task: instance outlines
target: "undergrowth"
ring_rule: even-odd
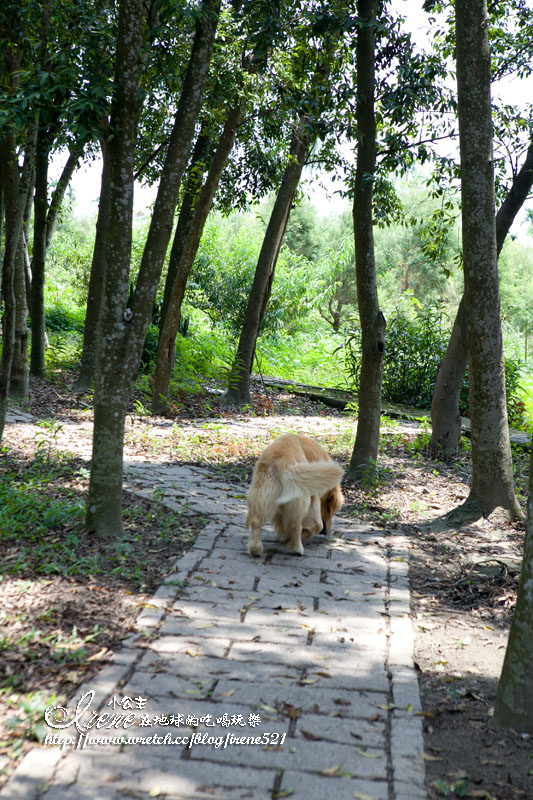
[[[112,538],[103,538],[87,531],[84,524],[88,471],[82,462],[67,454],[50,453],[47,449],[40,448],[33,459],[23,463],[5,448],[3,452],[4,462],[0,477],[0,539],[3,555],[0,573],[17,577],[58,576],[86,579],[99,576],[129,584],[137,591],[155,587],[163,577],[157,559],[164,550],[177,556],[193,542],[205,521],[166,509],[159,504],[131,500],[125,495],[124,510],[124,532]]]

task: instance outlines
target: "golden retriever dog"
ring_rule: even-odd
[[[260,556],[263,551],[261,534],[263,523],[273,522],[278,539],[287,544],[290,550],[300,555],[304,552],[301,542],[320,532],[327,534],[331,530],[332,518],[342,505],[343,497],[340,487],[343,470],[330,457],[321,445],[305,435],[283,434],[266,447],[255,465],[251,485],[247,495],[248,512],[246,519],[246,527],[251,529],[248,550],[251,556]]]

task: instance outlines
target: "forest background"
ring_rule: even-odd
[[[312,203],[313,187],[304,188],[290,217],[273,283],[272,294],[258,343],[255,372],[292,381],[329,387],[354,388],[357,364],[353,357],[358,328],[352,222],[349,202],[335,202],[338,211],[325,214]],[[424,224],[441,204],[431,198],[426,176],[416,170],[396,182],[406,222],[376,229],[376,260],[381,304],[388,322],[383,392],[384,401],[429,410],[435,381],[463,289],[460,249],[459,208],[455,208],[456,219],[435,262],[431,248],[431,233]],[[224,385],[242,322],[260,247],[274,199],[269,199],[227,216],[215,211],[210,216],[189,281],[183,314],[187,322],[186,335],[177,337],[178,353],[171,394],[174,399],[180,391],[199,391],[207,381]],[[47,327],[51,346],[46,355],[51,364],[72,367],[79,363],[96,222],[79,207],[72,190],[50,247],[45,295]],[[533,227],[525,213],[504,245],[499,261],[501,296],[511,422],[515,427],[528,428],[533,419],[531,334],[533,294]],[[157,348],[158,310],[163,296],[158,296],[142,357],[143,368],[139,386],[146,388],[148,406],[150,372]],[[137,272],[147,233],[148,215],[139,208],[135,217],[132,277]],[[462,414],[468,415],[468,387],[465,379],[461,405]],[[417,217],[421,224],[408,224]]]

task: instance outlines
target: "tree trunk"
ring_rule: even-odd
[[[20,401],[27,401],[29,394],[28,345],[29,339],[27,294],[26,290],[25,261],[23,239],[21,234],[17,251],[13,286],[15,299],[15,336],[9,388],[9,396]]]
[[[467,505],[487,516],[497,507],[505,508],[512,517],[521,517],[521,511],[514,493],[511,455],[506,405],[502,332],[501,328],[494,201],[494,181],[492,157],[492,127],[490,93],[490,57],[488,39],[488,18],[485,0],[456,0],[456,40],[459,132],[461,165],[462,241],[464,267],[466,326],[469,360],[470,405],[472,440],[472,485]]]
[[[205,84],[207,79],[220,6],[220,0],[202,0],[202,17],[197,27],[183,89],[173,128],[156,198],[152,218],[141,262],[140,270],[132,305],[134,316],[134,325],[142,339],[139,350],[139,357],[153,308],[153,303],[172,230],[182,176],[190,156],[195,127],[201,109]]]
[[[504,662],[498,685],[494,714],[494,721],[501,726],[521,732],[533,733],[533,673],[532,669],[533,659],[533,459],[530,465],[529,482],[528,510],[521,575],[517,598],[507,645]]]
[[[48,163],[49,153],[46,144],[46,129],[40,129],[38,137],[36,153],[35,191],[34,202],[34,228],[32,262],[32,280],[30,300],[31,307],[30,311],[32,327],[31,361],[30,365],[31,375],[44,375],[45,337],[44,292],[46,250],[46,226],[48,207]]]
[[[101,184],[95,237],[88,291],[80,369],[74,391],[81,392],[89,391],[93,384],[98,342],[99,323],[103,300],[105,269],[105,250],[107,239],[108,224],[111,214],[111,183],[110,160],[106,142],[101,140],[102,164]]]
[[[16,303],[14,287],[17,253],[22,234],[25,208],[32,176],[35,154],[36,124],[27,131],[23,168],[20,176],[14,134],[8,134],[0,143],[0,180],[2,185],[5,208],[5,226],[6,232],[2,276],[2,293],[4,304],[4,312],[2,320],[2,334],[3,342],[0,366],[0,442],[3,435],[8,404],[11,370],[14,352],[16,324]]]
[[[227,400],[229,404],[240,406],[251,402],[249,381],[256,344],[271,289],[276,264],[294,198],[309,149],[309,134],[304,130],[307,123],[304,118],[293,134],[291,142],[289,162],[285,170],[265,234],[258,260],[235,358],[231,370],[227,394]]]
[[[460,391],[468,360],[464,298],[460,303],[448,346],[437,377],[431,408],[432,426],[432,434],[429,446],[431,454],[435,457],[448,457],[455,453],[459,444],[461,429],[459,406]],[[514,179],[511,187],[496,216],[496,228],[497,254],[499,255],[508,232],[516,216],[526,199],[533,185],[533,144],[530,144],[525,160]]]
[[[175,276],[168,302],[167,312],[162,323],[158,345],[152,397],[152,414],[165,414],[167,409],[166,399],[173,362],[173,356],[184,294],[189,273],[197,253],[201,238],[219,181],[233,145],[242,114],[241,105],[237,104],[229,110],[224,128],[210,166],[206,180],[198,198],[185,240],[178,228],[170,256],[169,273]]]
[[[45,127],[39,130],[36,152],[33,243],[31,267],[31,290],[28,294],[32,327],[30,369],[31,375],[43,375],[45,350],[47,345],[45,326],[44,299],[45,269],[46,257],[57,222],[58,214],[67,188],[80,157],[79,149],[72,151],[69,156],[54,190],[50,204],[48,206],[48,167],[50,151],[50,143],[53,138],[50,129]]]
[[[181,257],[187,238],[195,210],[195,206],[201,190],[205,171],[204,165],[209,156],[211,141],[210,137],[201,131],[196,142],[188,169],[188,173],[184,195],[181,205],[177,224],[170,255],[161,311],[160,329],[163,329],[178,268]]]
[[[375,85],[375,28],[377,9],[377,0],[358,0],[358,15],[362,22],[358,29],[356,51],[357,83],[356,115],[358,140],[357,149],[357,164],[354,187],[353,216],[358,305],[362,342],[362,356],[358,398],[358,421],[356,438],[348,472],[349,477],[359,480],[369,468],[375,468],[378,452],[380,427],[382,367],[385,345],[385,318],[379,307],[376,278],[373,232],[373,184],[376,160],[376,128],[374,107]]]
[[[94,407],[93,450],[86,521],[88,529],[115,536],[122,532],[122,510],[121,506],[123,461],[124,407],[129,395],[124,388],[126,366],[119,363],[118,353],[123,353],[127,345],[128,327],[131,323],[126,308],[130,265],[133,209],[133,179],[136,141],[137,93],[140,80],[144,22],[144,3],[140,0],[124,0],[120,3],[115,66],[115,87],[111,112],[111,128],[116,132],[109,142],[110,192],[108,228],[104,249],[105,270],[101,330],[97,363]],[[110,379],[110,369],[115,370],[115,385]]]
[[[84,149],[80,147],[74,147],[70,152],[67,160],[54,190],[47,213],[46,228],[46,250],[48,250],[51,241],[56,228],[59,212],[61,208],[67,188],[78,165]]]
[[[466,322],[464,300],[464,295],[460,302],[446,352],[437,375],[431,406],[432,432],[429,447],[430,454],[435,458],[451,456],[457,450],[461,433],[461,419],[459,407],[460,394],[463,380],[468,362],[468,352],[466,334]]]
[[[126,308],[129,291],[134,163],[136,139],[137,93],[140,76],[144,5],[140,0],[123,0],[120,10],[115,77],[116,89],[112,107],[112,128],[117,130],[109,145],[111,184],[109,225],[105,250],[106,267],[96,371],[93,452],[86,523],[89,529],[102,534],[116,534],[122,532],[122,481],[124,428],[127,405],[137,370],[170,235],[182,175],[188,158],[195,125],[199,114],[218,20],[219,0],[203,0],[202,13],[197,26],[185,81],[162,173],[136,287],[130,308]]]

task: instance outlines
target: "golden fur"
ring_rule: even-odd
[[[302,542],[319,532],[329,533],[334,515],[342,507],[343,497],[340,487],[343,470],[330,457],[322,445],[303,435],[283,434],[266,447],[255,465],[251,485],[247,495],[248,511],[245,525],[251,529],[248,550],[251,556],[260,556],[263,552],[261,536],[262,527],[265,522],[273,522],[278,539],[286,543],[293,552],[303,555]]]

